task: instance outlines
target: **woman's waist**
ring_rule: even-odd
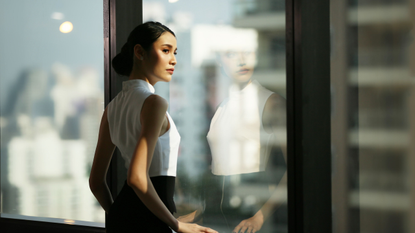
[[[175,186],[175,181],[176,177],[170,176],[154,176],[149,178],[151,180],[153,185],[160,197],[161,198],[162,196],[166,198],[173,198],[174,194]]]
[[[150,177],[153,185],[157,193],[161,200],[172,213],[177,211],[176,209],[173,197],[174,193],[175,177],[165,176],[159,176],[155,177]],[[127,184],[126,180],[123,188],[117,197],[116,203],[118,199],[122,202],[127,202],[131,201],[130,205],[135,206],[139,209],[141,208],[140,206],[144,205],[132,188]]]

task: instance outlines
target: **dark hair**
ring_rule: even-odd
[[[130,34],[127,41],[122,48],[120,53],[115,56],[112,60],[112,66],[117,73],[121,75],[129,76],[132,70],[133,64],[134,51],[134,47],[136,44],[140,44],[144,50],[148,51],[153,43],[165,32],[169,32],[175,36],[175,35],[169,28],[162,24],[158,22],[149,21],[143,24],[137,26]]]

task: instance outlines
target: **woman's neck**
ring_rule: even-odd
[[[240,90],[244,89],[245,87],[249,85],[252,81],[250,78],[249,80],[248,80],[244,82],[234,82],[234,83],[238,88]]]
[[[154,86],[154,84],[157,82],[152,83],[150,79],[148,79],[144,73],[143,73],[141,69],[136,69],[138,68],[133,67],[133,69],[129,77],[129,80],[140,79],[145,81],[150,84]]]

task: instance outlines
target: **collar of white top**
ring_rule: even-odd
[[[148,89],[150,92],[154,93],[155,91],[154,87],[149,83],[141,79],[134,79],[125,81],[121,84],[123,85],[123,91],[126,91],[132,88],[135,88],[140,87]]]
[[[242,89],[237,85],[236,84],[232,84],[229,89],[229,95],[230,97],[234,97],[238,96],[243,95],[252,91],[253,90],[257,89],[260,85],[258,81],[257,80],[253,80]]]

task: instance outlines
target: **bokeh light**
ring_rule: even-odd
[[[57,20],[62,20],[64,18],[64,14],[60,12],[54,12],[53,14],[52,12],[51,18]]]
[[[73,29],[73,24],[71,22],[67,21],[66,21],[64,22],[63,22],[60,26],[59,30],[63,33],[68,33],[72,31]]]

